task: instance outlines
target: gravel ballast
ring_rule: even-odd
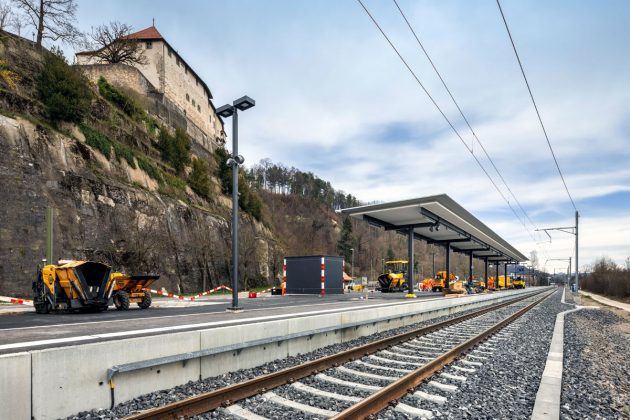
[[[447,397],[447,401],[440,405],[408,396],[402,397],[401,402],[421,409],[431,410],[436,418],[460,419],[465,418],[475,419],[484,418],[529,419],[533,409],[536,395],[546,360],[557,313],[570,309],[574,306],[561,304],[561,290],[528,312],[500,333],[504,338],[491,346],[496,348],[490,353],[483,355],[490,358],[482,361],[483,365],[475,368],[475,372],[466,374],[466,382],[449,381],[437,375],[432,379],[442,383],[450,383],[458,386],[457,392],[452,393],[439,391],[425,383],[419,386],[418,390]],[[388,408],[379,414],[378,419],[409,419],[414,417]],[[447,366],[442,372],[453,373],[452,366]]]
[[[319,349],[310,353],[298,355],[264,364],[255,368],[243,369],[198,381],[191,381],[185,384],[169,389],[158,391],[140,396],[128,401],[118,404],[112,409],[98,409],[81,412],[67,418],[72,420],[95,419],[114,419],[124,417],[136,412],[178,401],[182,399],[240,382],[268,373],[303,363],[307,361],[338,353],[352,347],[359,346],[413,329],[430,325],[478,310],[477,308],[451,315],[443,316],[403,327],[366,336],[341,344],[336,344]],[[206,418],[215,418],[222,414],[216,411]],[[261,397],[251,397],[253,402]]]
[[[562,419],[590,418],[597,419],[630,419],[630,321],[602,307],[602,309],[587,309],[568,314],[565,318],[563,383],[560,410]]]

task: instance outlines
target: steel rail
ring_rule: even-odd
[[[429,333],[467,320],[518,302],[544,292],[544,291],[517,297],[498,304],[483,308],[477,311],[431,325],[386,338],[338,353],[264,375],[243,382],[237,383],[169,404],[130,415],[125,418],[129,420],[152,419],[177,419],[201,414],[215,409],[222,406],[227,406],[236,401],[256,395],[285,384],[313,375],[330,368],[349,362],[409,340],[417,336]]]
[[[335,420],[350,419],[365,419],[378,413],[397,400],[410,392],[427,379],[447,365],[453,362],[464,353],[477,345],[540,303],[556,291],[553,291],[487,329],[478,335],[455,347],[424,365],[395,381],[331,418]]]

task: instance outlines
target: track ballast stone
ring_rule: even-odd
[[[185,384],[172,388],[149,393],[118,404],[112,409],[97,409],[81,412],[66,418],[70,420],[115,419],[125,417],[133,413],[164,405],[206,392],[257,377],[264,374],[301,364],[308,361],[338,353],[342,351],[414,329],[430,325],[478,310],[477,308],[450,315],[435,318],[404,327],[397,328],[358,338],[345,343],[328,346],[306,354],[301,354],[282,359],[278,359],[254,368],[243,369],[198,381],[190,381]],[[204,415],[204,418],[230,418],[221,410],[215,410],[215,412]],[[299,416],[294,419],[304,418]],[[255,396],[251,400],[256,400]]]
[[[567,314],[565,318],[563,386],[561,400],[561,419],[587,418],[598,419],[630,419],[630,322],[607,309],[589,309]]]
[[[455,419],[476,419],[489,418],[512,419],[530,419],[536,395],[546,360],[557,313],[571,308],[560,303],[561,291],[548,298],[525,314],[517,322],[520,328],[514,328],[508,338],[500,342],[493,351],[486,355],[490,359],[482,360],[483,365],[476,368],[476,372],[468,374],[465,382],[450,382],[459,387],[455,393],[441,392],[431,388],[431,394],[446,396],[448,400],[442,404],[428,403],[408,395],[402,398],[400,402],[416,407],[433,411],[434,418]],[[377,415],[381,419],[409,419],[414,417],[389,408]],[[441,372],[452,372],[447,365]],[[418,388],[427,391],[426,384],[422,384]],[[447,383],[446,379],[440,378],[436,381]]]

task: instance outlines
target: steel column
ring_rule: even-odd
[[[495,290],[499,290],[499,267],[500,263],[496,262],[495,264],[496,270],[496,275],[494,285]]]
[[[408,294],[410,295],[414,293],[413,289],[414,273],[414,228],[410,227],[408,232]]]
[[[473,252],[470,252],[469,257],[469,282],[472,282],[473,278]]]
[[[579,290],[579,268],[578,264],[579,260],[578,253],[578,243],[579,235],[578,231],[579,219],[579,214],[577,210],[576,209],[575,216],[575,278],[576,290]]]
[[[232,170],[233,174],[232,179],[232,253],[233,266],[232,293],[232,310],[238,309],[238,262],[239,257],[238,252],[239,248],[238,243],[238,209],[239,205],[238,184],[238,173],[239,165],[235,163],[232,166]],[[235,107],[233,116],[232,114],[233,128],[233,139],[232,156],[234,160],[238,154],[238,111]]]
[[[507,289],[508,289],[508,263],[504,263],[504,288]]]
[[[449,286],[450,278],[450,262],[451,264],[450,258],[451,250],[450,246],[450,242],[446,242],[445,246],[446,248],[446,273],[444,282],[446,290],[450,289],[450,284]]]
[[[486,256],[484,259],[484,279],[485,287],[487,290],[488,286],[488,259]]]

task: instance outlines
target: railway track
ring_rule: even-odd
[[[339,353],[169,404],[132,415],[127,419],[143,419],[150,418],[167,419],[193,417],[219,409],[222,417],[231,416],[236,418],[257,419],[279,417],[352,419],[369,417],[386,409],[410,416],[431,418],[435,409],[457,391],[457,386],[491,359],[493,352],[500,351],[500,342],[508,338],[515,326],[509,325],[554,292],[544,291],[536,294],[517,298],[458,317],[380,340]]]

